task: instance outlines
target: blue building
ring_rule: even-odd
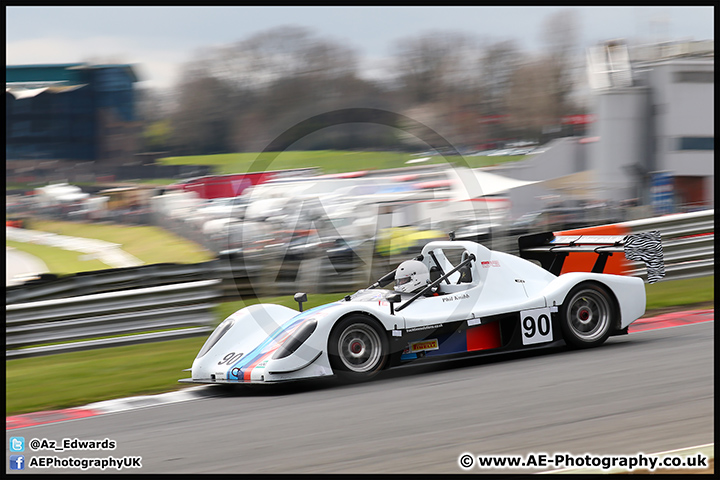
[[[93,162],[98,165],[118,165],[132,161],[138,147],[139,125],[134,110],[134,85],[138,80],[131,65],[91,65],[84,63],[66,64],[6,66],[6,161],[19,165],[34,160],[55,160],[63,162]]]

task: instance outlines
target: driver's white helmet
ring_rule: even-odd
[[[428,267],[423,263],[416,260],[409,260],[400,264],[395,273],[395,291],[403,293],[411,293],[416,291],[430,283],[430,277]]]

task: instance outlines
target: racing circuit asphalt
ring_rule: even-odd
[[[654,453],[714,442],[714,321],[613,337],[600,348],[582,351],[559,349],[548,352],[459,361],[447,364],[409,368],[388,373],[371,383],[341,386],[325,382],[226,392],[213,386],[206,387],[207,395],[195,400],[7,431],[6,436],[60,440],[64,438],[116,440],[115,451],[50,453],[59,457],[142,456],[142,470],[123,470],[124,473],[463,473],[457,462],[460,454],[489,455],[568,452],[574,455]],[[542,469],[500,470],[505,473],[539,473]],[[492,471],[475,469],[473,473],[488,473]]]

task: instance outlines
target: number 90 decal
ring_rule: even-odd
[[[235,354],[235,352],[231,352],[224,356],[222,360],[218,362],[218,366],[219,365],[225,364],[230,365],[234,363],[240,359],[243,355],[243,353],[241,353]]]
[[[546,308],[548,307],[522,311],[520,313],[520,321],[522,333],[522,337],[523,345],[527,345],[548,342],[553,340],[551,316],[550,308]]]

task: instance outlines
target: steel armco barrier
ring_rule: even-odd
[[[180,338],[206,334],[214,327],[215,319],[212,309],[220,296],[219,279],[169,285],[17,304],[6,305],[6,359],[12,359],[49,354]]]
[[[665,266],[665,276],[661,281],[700,277],[714,274],[714,209],[701,211],[663,216],[626,222],[619,224],[629,229],[631,233],[639,233],[653,231],[659,231],[661,236]],[[645,266],[640,262],[631,262],[631,275],[647,278]]]
[[[220,287],[225,298],[250,297],[256,296],[249,278],[256,276],[259,266],[245,265],[239,257],[224,255],[211,261],[194,264],[157,264],[84,272],[60,277],[50,274],[42,275],[39,280],[33,280],[21,285],[6,287],[6,304],[12,304],[71,297],[140,288],[145,288],[193,281],[222,279]]]
[[[634,234],[655,231],[660,232],[665,268],[665,276],[659,281],[667,281],[706,276],[714,274],[714,209],[702,211],[648,218],[607,225],[602,225],[569,230],[565,230],[563,234],[579,234],[603,235],[603,230],[610,230],[612,235],[625,234]],[[647,271],[644,262],[629,262],[626,274],[639,277],[647,281]]]

